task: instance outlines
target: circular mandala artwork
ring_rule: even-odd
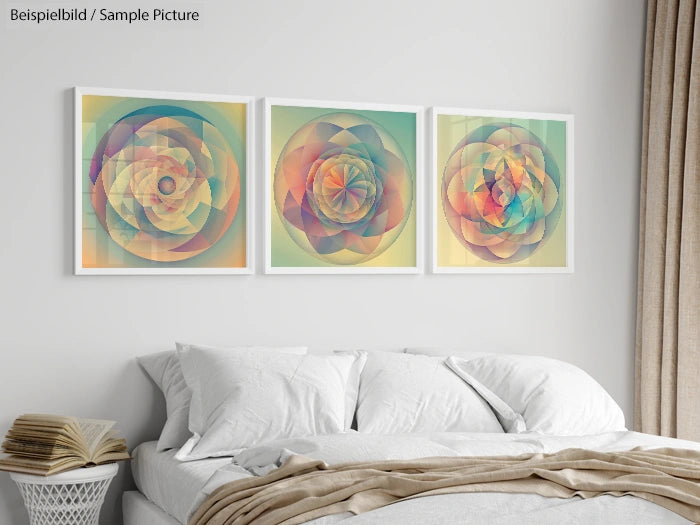
[[[378,124],[354,113],[339,112],[321,116],[305,124],[292,135],[279,156],[274,175],[274,200],[281,221],[294,242],[305,251],[321,260],[335,264],[350,265],[370,260],[383,252],[397,239],[409,217],[413,198],[413,176],[407,160],[394,138]]]
[[[468,250],[484,260],[499,263],[513,263],[527,258],[550,237],[559,220],[562,209],[560,194],[560,171],[548,149],[538,137],[523,127],[511,124],[492,124],[482,126],[467,135],[455,148],[447,161],[442,180],[442,202],[447,221],[453,233]]]
[[[216,243],[228,229],[236,214],[240,198],[241,184],[238,164],[229,144],[215,126],[196,113],[174,106],[151,106],[132,112],[114,123],[102,137],[92,157],[89,174],[92,205],[99,221],[112,239],[126,250],[147,260],[164,262],[181,261],[198,255]]]

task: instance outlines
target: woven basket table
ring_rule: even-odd
[[[76,469],[49,476],[40,476],[11,472],[10,476],[19,487],[32,525],[97,525],[101,506],[110,483],[118,470],[118,465],[113,463],[93,467]]]

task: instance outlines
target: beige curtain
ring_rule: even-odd
[[[644,432],[700,441],[700,187],[697,165],[700,152],[700,40],[699,13],[695,0],[648,0],[647,17],[643,125],[636,356],[636,377],[635,428]]]

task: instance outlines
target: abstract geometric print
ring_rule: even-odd
[[[240,268],[246,266],[245,245],[245,205],[241,198],[245,183],[245,103],[168,100],[83,94],[82,98],[83,160],[82,186],[89,205],[83,202],[82,268],[198,268]]]
[[[479,127],[464,138],[456,147],[446,164],[442,181],[442,199],[446,218],[457,238],[471,251],[484,260],[501,263],[516,262],[527,257],[550,236],[559,219],[563,202],[559,198],[560,175],[558,166],[538,137],[522,127],[505,123],[496,123]]]
[[[446,139],[451,150],[437,167],[439,175],[438,188],[440,215],[437,226],[444,225],[438,232],[438,266],[468,266],[481,267],[536,266],[549,267],[566,266],[566,238],[565,234],[566,185],[566,122],[554,120],[525,120],[497,117],[438,115],[438,148],[448,146],[439,142]],[[548,246],[555,233],[558,241]],[[445,236],[444,223],[449,227],[449,235]],[[456,248],[455,240],[461,248]]]
[[[276,217],[283,228],[278,228],[272,244],[273,261],[280,266],[354,266],[370,263],[385,254],[380,264],[390,266],[415,266],[415,235],[412,250],[386,256],[405,232],[407,223],[412,220],[411,230],[415,231],[414,197],[415,187],[415,135],[408,134],[409,140],[391,133],[386,126],[409,125],[415,131],[415,114],[393,115],[389,112],[290,107],[274,105],[272,109],[272,133],[283,138],[284,143],[279,152],[272,155],[272,196]],[[292,256],[286,257],[290,247],[289,240],[293,241]],[[291,128],[284,125],[293,121],[295,125]]]

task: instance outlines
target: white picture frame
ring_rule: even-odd
[[[191,93],[86,87],[74,87],[74,164],[74,271],[76,275],[176,275],[199,274],[253,274],[255,270],[255,162],[256,158],[255,141],[256,124],[255,111],[255,98],[251,96],[238,96]],[[234,137],[246,143],[235,147],[245,153],[245,168],[238,168],[239,180],[245,182],[245,190],[240,192],[237,208],[230,222],[219,238],[214,241],[210,247],[198,252],[186,263],[175,261],[149,260],[120,246],[107,230],[99,231],[101,248],[94,248],[96,259],[105,259],[104,253],[96,254],[106,246],[116,255],[117,262],[100,263],[85,265],[82,251],[88,247],[83,241],[83,229],[89,229],[84,222],[88,212],[85,197],[85,168],[86,156],[95,153],[83,152],[85,133],[93,132],[84,128],[90,125],[83,122],[83,107],[84,97],[117,97],[127,99],[152,101],[148,104],[181,106],[184,111],[192,111],[192,104],[199,104],[203,109],[224,107],[217,103],[245,105],[245,131],[237,129],[223,116],[216,122],[211,124],[211,118],[201,117],[215,128],[217,123],[228,126],[225,132],[231,134],[227,139],[222,135],[216,139],[228,142]],[[244,233],[245,255],[240,254],[240,238],[234,242],[228,238],[233,250],[238,250],[236,257],[239,261],[244,258],[244,263],[230,266],[222,265],[221,260],[212,262],[214,258],[206,252],[223,238],[235,222],[245,220],[244,226],[236,224],[236,237]],[[93,220],[94,230],[102,227],[98,220]],[[123,250],[124,264],[119,261],[119,250]],[[120,110],[109,106],[108,110],[120,115]],[[226,256],[226,249],[220,245],[216,248]],[[207,260],[196,266],[197,262],[202,260],[205,253]],[[132,108],[123,110],[124,116],[128,115]],[[176,184],[172,183],[174,188],[169,191],[176,191]],[[240,121],[234,125],[240,128]],[[237,109],[236,114],[241,113],[241,109]]]
[[[418,274],[424,271],[424,190],[424,116],[425,108],[421,106],[365,103],[266,97],[264,101],[264,120],[263,125],[264,143],[263,158],[264,200],[264,270],[266,274]],[[409,219],[415,223],[415,236],[410,236],[415,244],[415,262],[409,266],[373,266],[330,264],[323,261],[319,264],[307,265],[277,265],[273,263],[273,246],[276,242],[275,235],[280,236],[279,230],[273,234],[273,224],[279,228],[281,221],[277,210],[273,203],[273,182],[274,172],[278,158],[273,159],[277,152],[272,146],[273,123],[272,118],[272,108],[277,107],[319,110],[319,114],[341,112],[375,112],[409,114],[415,119],[415,140],[413,148],[413,195],[411,215]]]
[[[429,109],[430,135],[429,160],[430,182],[428,212],[430,216],[430,262],[431,272],[437,274],[488,273],[574,273],[574,114],[522,112],[444,107],[435,106]],[[565,248],[558,247],[559,257],[564,257],[565,263],[554,265],[524,265],[521,260],[514,264],[494,264],[487,261],[479,265],[453,265],[441,264],[439,257],[440,243],[448,236],[444,225],[447,221],[443,203],[442,188],[442,180],[446,162],[439,162],[448,149],[448,144],[439,143],[438,120],[440,116],[482,119],[486,121],[552,121],[562,123],[565,129],[565,140],[563,145],[565,153],[565,172],[564,227],[561,226],[561,216],[556,228],[564,228],[556,233],[565,237]],[[469,251],[465,240],[462,244],[465,251]],[[478,257],[469,255],[472,260]]]

